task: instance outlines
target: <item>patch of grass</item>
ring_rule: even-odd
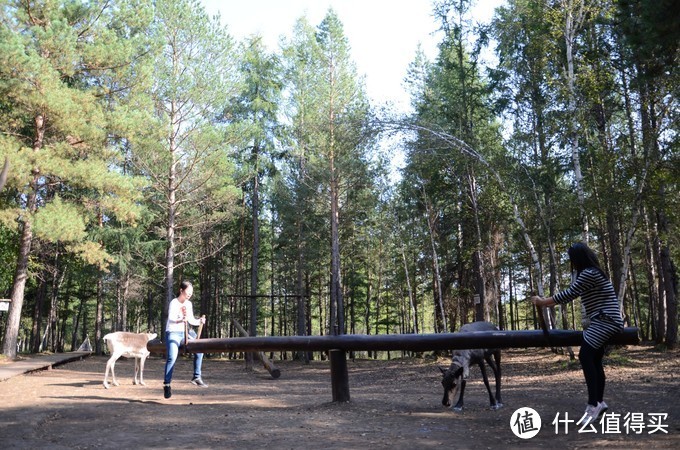
[[[616,353],[611,353],[605,357],[606,364],[617,366],[634,366],[633,362],[627,355]]]
[[[661,343],[654,346],[650,349],[651,352],[660,353],[664,353],[668,351],[668,348],[666,344],[665,343]]]
[[[574,370],[581,369],[580,363],[578,359],[571,360],[569,359],[564,359],[566,360],[561,360],[559,363],[559,368],[562,370],[567,370],[571,371]]]

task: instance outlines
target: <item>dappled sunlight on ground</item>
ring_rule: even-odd
[[[134,360],[119,359],[115,368],[120,385],[105,389],[102,384],[107,357],[93,357],[40,372],[14,377],[0,384],[0,447],[67,448],[114,447],[119,448],[180,447],[191,441],[197,448],[261,448],[265,447],[314,448],[479,448],[555,447],[560,448],[680,448],[680,394],[677,389],[678,353],[658,353],[642,346],[616,349],[605,359],[608,384],[606,398],[613,412],[668,413],[668,435],[586,435],[573,432],[568,435],[555,435],[550,424],[556,413],[568,412],[571,417],[582,413],[586,396],[582,373],[578,361],[570,362],[568,356],[551,353],[550,349],[505,350],[502,361],[504,409],[490,411],[488,396],[478,369],[472,368],[466,390],[464,412],[456,412],[441,405],[441,374],[437,366],[448,367],[448,358],[397,359],[383,362],[365,359],[347,360],[351,401],[347,403],[332,403],[330,369],[328,361],[314,361],[307,365],[291,361],[276,361],[282,376],[275,380],[259,365],[252,373],[245,370],[245,362],[205,358],[202,377],[210,387],[201,389],[191,384],[192,363],[189,357],[180,357],[174,374],[172,399],[163,399],[162,378],[165,360],[159,357],[148,358],[144,374],[145,386],[132,385]],[[528,443],[514,436],[509,426],[513,411],[525,406],[535,408],[544,419],[544,430]]]

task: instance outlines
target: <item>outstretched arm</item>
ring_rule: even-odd
[[[552,297],[531,296],[530,299],[534,305],[544,307],[554,306],[556,303]]]

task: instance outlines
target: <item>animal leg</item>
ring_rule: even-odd
[[[119,385],[116,379],[115,374],[115,363],[121,355],[117,353],[113,353],[107,362],[104,380],[104,387],[108,389],[109,388],[108,379],[108,375],[109,371],[111,372],[113,385],[117,386]]]
[[[135,362],[134,375],[133,384],[136,385],[140,383],[138,383],[139,369],[139,358],[137,357],[134,358]]]
[[[491,390],[485,366],[484,365],[484,361],[480,361],[479,364],[485,386],[487,389],[490,401],[490,405],[492,409],[494,409],[496,402]]]
[[[110,358],[107,362],[105,370],[105,374],[104,378],[103,385],[107,390],[110,386],[108,382],[108,376],[110,368],[111,363],[111,359]]]
[[[466,381],[465,379],[461,379],[460,384],[460,393],[458,401],[453,407],[452,409],[455,411],[461,412],[463,409],[463,400]]]
[[[144,355],[139,358],[139,384],[145,386],[145,384],[143,380],[143,373],[146,356],[148,355]]]
[[[491,368],[494,374],[495,382],[495,404],[492,404],[492,409],[500,409],[503,405],[501,398],[501,378],[500,355],[500,350],[493,353],[493,360],[491,354],[485,356],[485,360]]]
[[[502,351],[498,350],[494,353],[494,357],[496,366],[495,378],[496,376],[496,399],[498,407],[502,407],[503,405],[501,398],[501,352]]]

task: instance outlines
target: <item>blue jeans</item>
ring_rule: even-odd
[[[164,384],[170,384],[172,380],[173,371],[178,354],[180,345],[184,343],[184,332],[182,331],[178,332],[166,331],[165,335],[167,360],[166,359]],[[194,353],[194,369],[193,378],[201,378],[201,370],[203,357],[203,353]],[[196,339],[196,333],[191,329],[189,332],[189,339]]]

